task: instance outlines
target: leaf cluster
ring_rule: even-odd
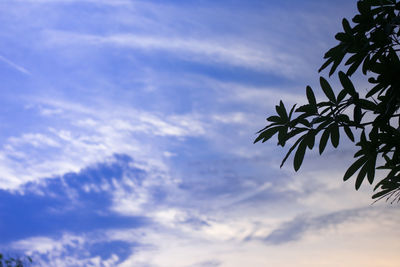
[[[295,139],[283,160],[281,166],[286,162],[291,153],[295,151],[293,165],[296,172],[301,166],[307,149],[313,149],[317,139],[319,154],[323,153],[329,141],[335,149],[337,147],[343,134],[360,149],[354,155],[355,160],[345,173],[344,180],[348,180],[351,176],[356,176],[355,187],[357,191],[365,179],[371,184],[374,182],[376,169],[386,169],[386,175],[375,185],[373,199],[379,199],[385,197],[400,201],[400,115],[399,111],[400,103],[400,62],[399,58],[400,44],[400,3],[395,0],[361,0],[357,2],[358,12],[352,20],[352,24],[346,19],[342,20],[343,31],[335,34],[339,44],[329,50],[324,56],[326,60],[318,72],[330,67],[329,76],[333,75],[342,61],[347,70],[338,72],[339,79],[342,87],[336,95],[326,78],[320,77],[320,85],[326,99],[317,102],[313,89],[307,85],[306,92],[308,103],[299,107],[293,106],[288,110],[282,101],[276,107],[276,114],[267,118],[269,123],[266,127],[259,131],[254,143],[261,141],[265,142],[276,134],[278,138],[278,145],[284,147],[288,140]],[[361,95],[350,79],[357,69],[361,69],[363,75],[367,76],[370,86],[365,95]]]

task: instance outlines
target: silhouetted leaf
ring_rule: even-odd
[[[300,143],[294,157],[294,168],[296,172],[297,172],[302,164],[304,157],[307,146],[307,144],[306,139],[303,139]]]
[[[325,130],[322,135],[320,140],[319,147],[319,153],[322,154],[325,148],[330,135],[330,128],[329,128]]]
[[[339,65],[343,59],[346,53],[345,52],[341,52],[334,60],[333,64],[329,73],[329,76],[331,76],[336,70]]]
[[[365,163],[364,165],[360,170],[356,179],[355,185],[355,189],[358,190],[360,187],[367,173],[368,167],[367,163],[366,165]]]
[[[376,108],[376,104],[374,102],[364,99],[359,99],[358,102],[358,104],[362,109],[374,111]]]
[[[361,121],[362,117],[362,114],[361,107],[356,105],[354,108],[354,112],[353,114],[354,118],[354,122],[358,125]]]
[[[392,191],[391,189],[385,189],[387,190],[383,190],[377,193],[372,196],[372,199],[374,199],[384,196]]]
[[[307,145],[310,150],[314,147],[315,139],[315,135],[314,131],[309,131],[309,132],[306,137],[307,143]]]
[[[336,102],[336,99],[332,89],[328,82],[327,82],[325,78],[321,77],[320,78],[320,83],[321,87],[325,94],[331,102]]]
[[[284,126],[280,127],[278,134],[278,145],[281,145],[283,147],[285,144],[287,139],[286,138],[288,131],[288,127]]]
[[[267,141],[269,139],[280,130],[281,127],[276,127],[268,129],[263,132],[255,139],[254,143],[256,143],[261,140],[263,140],[263,142]]]
[[[304,135],[298,139],[292,146],[287,153],[281,163],[280,168],[282,168],[282,167],[286,161],[288,157],[289,157],[291,153],[304,138],[306,136]]]
[[[330,132],[331,138],[331,142],[334,147],[337,148],[337,147],[339,143],[340,134],[339,133],[339,127],[337,125],[333,125],[331,128]]]
[[[374,180],[375,174],[376,157],[377,156],[370,158],[367,163],[367,177],[370,184],[372,184]]]
[[[353,84],[346,74],[344,72],[340,71],[339,74],[339,78],[342,85],[348,94],[352,96],[355,96],[356,92]]]
[[[343,90],[340,91],[337,97],[337,102],[339,103],[344,99],[347,94],[347,91],[343,89]]]
[[[363,61],[365,56],[366,55],[358,55],[358,57],[356,58],[354,62],[347,71],[346,73],[349,77],[350,76],[356,71]]]
[[[278,116],[271,116],[267,118],[267,121],[281,123],[282,121],[282,119]]]
[[[361,157],[352,164],[348,169],[345,174],[343,178],[344,181],[348,180],[367,160],[367,157]]]
[[[320,67],[321,68],[317,71],[320,72],[328,66],[333,62],[333,58],[330,58]]]
[[[353,142],[354,142],[354,136],[350,128],[351,127],[345,126],[344,125],[344,130],[349,139]]]
[[[295,105],[293,105],[290,111],[288,117],[289,117],[289,121],[290,120],[296,107],[296,103]]]
[[[282,101],[283,100],[281,100],[279,105],[276,105],[276,111],[280,117],[283,121],[287,121],[288,119],[288,115],[285,107]]]
[[[310,86],[307,86],[306,89],[306,93],[309,103],[311,106],[315,106],[316,109],[316,99],[314,94]]]
[[[352,32],[350,25],[347,19],[344,18],[342,21],[343,28],[346,33],[351,34]]]

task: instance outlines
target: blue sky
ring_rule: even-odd
[[[353,147],[344,141],[339,150],[330,149],[322,158],[314,153],[308,154],[301,170],[295,174],[289,160],[287,166],[278,169],[285,152],[273,142],[254,145],[255,132],[264,126],[265,119],[281,98],[288,104],[303,103],[306,84],[317,88],[318,72],[324,52],[335,44],[333,37],[340,28],[342,17],[353,17],[356,1],[246,1],[224,0],[219,1],[43,0],[5,0],[0,2],[0,73],[2,81],[0,103],[0,248],[6,254],[31,255],[37,266],[137,266],[141,267],[280,266],[397,266],[399,248],[398,208],[382,202],[371,205],[371,187],[365,185],[355,193],[353,181],[342,183],[342,175],[354,152]],[[363,78],[355,77],[362,86]]]

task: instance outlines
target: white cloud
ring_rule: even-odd
[[[66,102],[49,101],[40,105],[40,112],[45,105],[47,109],[63,110],[63,113],[48,113],[44,115],[48,118],[47,128],[35,133],[28,133],[8,138],[0,152],[2,159],[0,166],[3,171],[1,175],[0,186],[4,189],[15,189],[28,181],[34,181],[39,179],[63,174],[69,172],[77,172],[81,169],[97,162],[101,162],[116,153],[121,153],[133,156],[137,160],[137,164],[145,165],[149,168],[167,168],[163,161],[163,154],[156,152],[163,147],[161,138],[185,138],[189,136],[202,136],[205,132],[205,125],[196,114],[172,115],[152,113],[128,108],[116,108],[112,106],[104,106],[92,108]]]
[[[162,229],[145,230],[131,237],[151,245],[140,248],[120,266],[155,266],[159,267],[168,266],[190,266],[206,262],[218,262],[222,266],[234,267],[247,265],[256,266],[267,266],[271,265],[288,266],[335,266],[374,266],[381,264],[385,266],[396,266],[395,262],[396,238],[391,230],[385,229],[381,231],[380,221],[376,220],[373,212],[368,217],[359,218],[355,220],[345,221],[333,227],[327,227],[309,234],[299,242],[290,242],[278,245],[267,245],[255,240],[244,241],[239,238],[254,230],[255,224],[248,223],[252,218],[247,217],[242,219],[242,223],[227,222],[232,218],[227,219],[223,222],[216,223],[205,226],[197,234],[195,231],[182,233],[179,226],[173,231]],[[382,235],[386,235],[383,243],[368,242]],[[258,229],[272,229],[265,224],[258,224]],[[348,243],[347,236],[360,236]],[[355,253],[354,246],[361,248],[362,253]],[[331,255],[333,250],[337,251],[339,257]],[[365,252],[372,253],[370,257],[366,257]],[[364,227],[359,227],[362,220]],[[216,237],[210,239],[210,235]],[[290,251],[290,257],[288,257],[288,251]],[[115,231],[114,236],[118,235]]]
[[[278,51],[274,51],[265,47],[261,50],[255,47],[250,47],[244,44],[238,43],[225,43],[220,41],[177,37],[151,36],[132,34],[122,34],[106,36],[84,34],[56,31],[48,31],[46,35],[48,45],[66,46],[75,45],[101,46],[106,45],[136,49],[140,49],[145,52],[154,50],[167,51],[172,53],[182,59],[210,64],[220,63],[249,68],[264,72],[277,72],[280,74],[292,75],[296,72],[295,67],[301,64],[297,59]]]
[[[14,69],[26,75],[31,75],[31,73],[25,68],[15,63],[1,55],[0,56],[0,61],[1,61],[7,64],[13,68]]]
[[[59,238],[38,237],[34,237],[14,242],[10,245],[14,249],[25,251],[26,255],[31,256],[35,265],[38,266],[49,265],[63,267],[78,266],[105,267],[109,267],[116,266],[120,258],[115,254],[111,254],[109,258],[103,259],[98,256],[93,256],[88,253],[84,253],[87,246],[99,241],[103,241],[92,237],[88,238],[82,235],[74,235],[66,233]]]

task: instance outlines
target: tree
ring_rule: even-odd
[[[330,66],[329,76],[332,76],[343,61],[346,72],[339,71],[338,75],[342,87],[336,95],[328,81],[324,77],[320,77],[320,86],[327,99],[318,102],[311,87],[306,86],[306,94],[308,103],[296,108],[296,104],[287,110],[282,101],[276,107],[276,114],[267,118],[269,123],[266,127],[259,131],[254,143],[261,141],[265,142],[276,134],[278,138],[278,145],[284,147],[289,139],[294,141],[283,160],[281,168],[291,153],[296,150],[293,164],[296,172],[302,164],[307,149],[313,149],[315,141],[319,139],[319,154],[323,153],[327,145],[329,138],[333,147],[337,148],[343,132],[359,149],[354,156],[355,160],[343,175],[345,181],[355,175],[355,189],[359,189],[366,177],[371,185],[376,178],[375,172],[379,169],[385,170],[379,182],[375,185],[373,199],[379,199],[383,198],[400,201],[400,80],[400,62],[399,58],[400,44],[400,3],[396,0],[361,0],[357,2],[358,12],[352,20],[352,24],[346,19],[342,20],[343,32],[339,32],[334,37],[340,42],[325,54],[326,61],[319,70],[320,72]],[[359,69],[368,80],[370,88],[365,91],[356,88],[350,78]]]

